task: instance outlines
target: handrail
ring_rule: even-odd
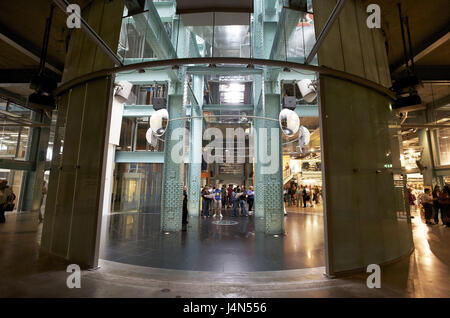
[[[186,58],[150,61],[106,69],[101,70],[83,75],[60,85],[55,92],[57,96],[62,94],[66,91],[80,84],[100,78],[111,76],[117,73],[135,70],[140,70],[148,68],[171,66],[209,64],[226,64],[257,65],[293,69],[306,70],[318,73],[322,75],[345,80],[374,90],[381,94],[386,96],[392,100],[396,100],[395,93],[383,86],[379,84],[356,75],[341,71],[322,66],[309,65],[301,63],[263,59],[249,58],[218,57],[214,58],[206,57],[201,58]]]

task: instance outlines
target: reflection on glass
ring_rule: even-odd
[[[129,212],[152,213],[160,213],[161,205],[162,173],[163,164],[146,164],[144,163],[136,164],[121,163],[116,165],[114,175],[113,212]]]
[[[149,117],[123,117],[122,122],[120,141],[117,151],[141,151],[164,152],[164,140],[161,138],[155,139],[155,142],[153,144],[149,144],[146,138],[146,133],[150,127],[149,122]]]
[[[0,179],[2,180],[6,180],[8,181],[8,185],[14,193],[16,196],[16,204],[15,208],[17,209],[18,203],[20,199],[21,189],[23,179],[26,174],[26,172],[18,170],[0,169]]]
[[[436,130],[436,132],[438,143],[439,157],[440,161],[439,164],[444,166],[445,165],[450,165],[450,128],[441,128]]]

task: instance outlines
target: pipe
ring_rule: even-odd
[[[409,45],[410,57],[411,61],[411,65],[413,73],[415,72],[414,55],[412,47],[411,37],[409,23],[409,19],[407,15],[405,18],[405,20],[407,31]]]
[[[408,112],[401,112],[400,115],[404,114],[403,115],[403,116],[400,121],[400,125],[403,125],[406,120],[408,116]]]
[[[96,44],[114,63],[120,66],[124,65],[121,60],[119,56],[114,52],[111,49],[103,40],[90,26],[80,15],[79,18],[81,22],[81,28]],[[65,13],[69,15],[72,13],[67,12],[67,8],[70,4],[65,0],[53,0],[56,5]]]
[[[402,40],[404,53],[405,64],[407,69],[409,69],[408,57],[407,53],[405,37],[404,32],[403,20],[402,15],[401,7],[401,3],[396,4],[398,5],[399,16],[401,29]]]
[[[40,64],[39,71],[39,75],[43,74],[45,70],[46,58],[47,58],[48,46],[53,16],[55,5],[51,4],[50,9],[50,14],[48,18],[46,20],[46,25],[44,35],[42,52],[41,53]]]
[[[339,0],[329,17],[324,27],[320,33],[315,44],[307,58],[306,63],[306,64],[310,64],[314,57],[317,53],[320,47],[327,36],[336,19],[337,19],[344,5],[346,0]]]

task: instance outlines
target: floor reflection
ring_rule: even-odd
[[[306,268],[324,266],[324,241],[323,218],[320,209],[311,209],[307,211],[300,209],[288,209],[285,226],[286,236],[276,237],[264,234],[264,220],[251,217],[231,217],[231,210],[225,211],[221,224],[214,224],[221,220],[213,217],[205,219],[191,217],[186,232],[165,234],[159,230],[160,220],[160,214],[147,213],[133,214],[114,214],[108,217],[108,232],[102,245],[101,258],[122,263],[161,268],[200,271],[233,272],[242,271],[270,271]]]

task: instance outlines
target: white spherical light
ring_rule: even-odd
[[[152,130],[153,129],[149,128],[146,133],[146,139],[149,144],[152,144]]]
[[[306,127],[302,126],[300,127],[299,138],[299,147],[302,148],[307,145],[308,145],[310,141],[310,137],[311,135],[309,131]]]
[[[299,128],[300,122],[300,120],[298,116],[294,111],[287,109],[283,109],[280,113],[279,118],[280,126],[283,132],[286,136],[291,137],[296,134]]]
[[[150,127],[153,132],[156,136],[161,137],[165,132],[167,128],[169,117],[169,115],[166,109],[160,109],[153,114],[150,119]]]

